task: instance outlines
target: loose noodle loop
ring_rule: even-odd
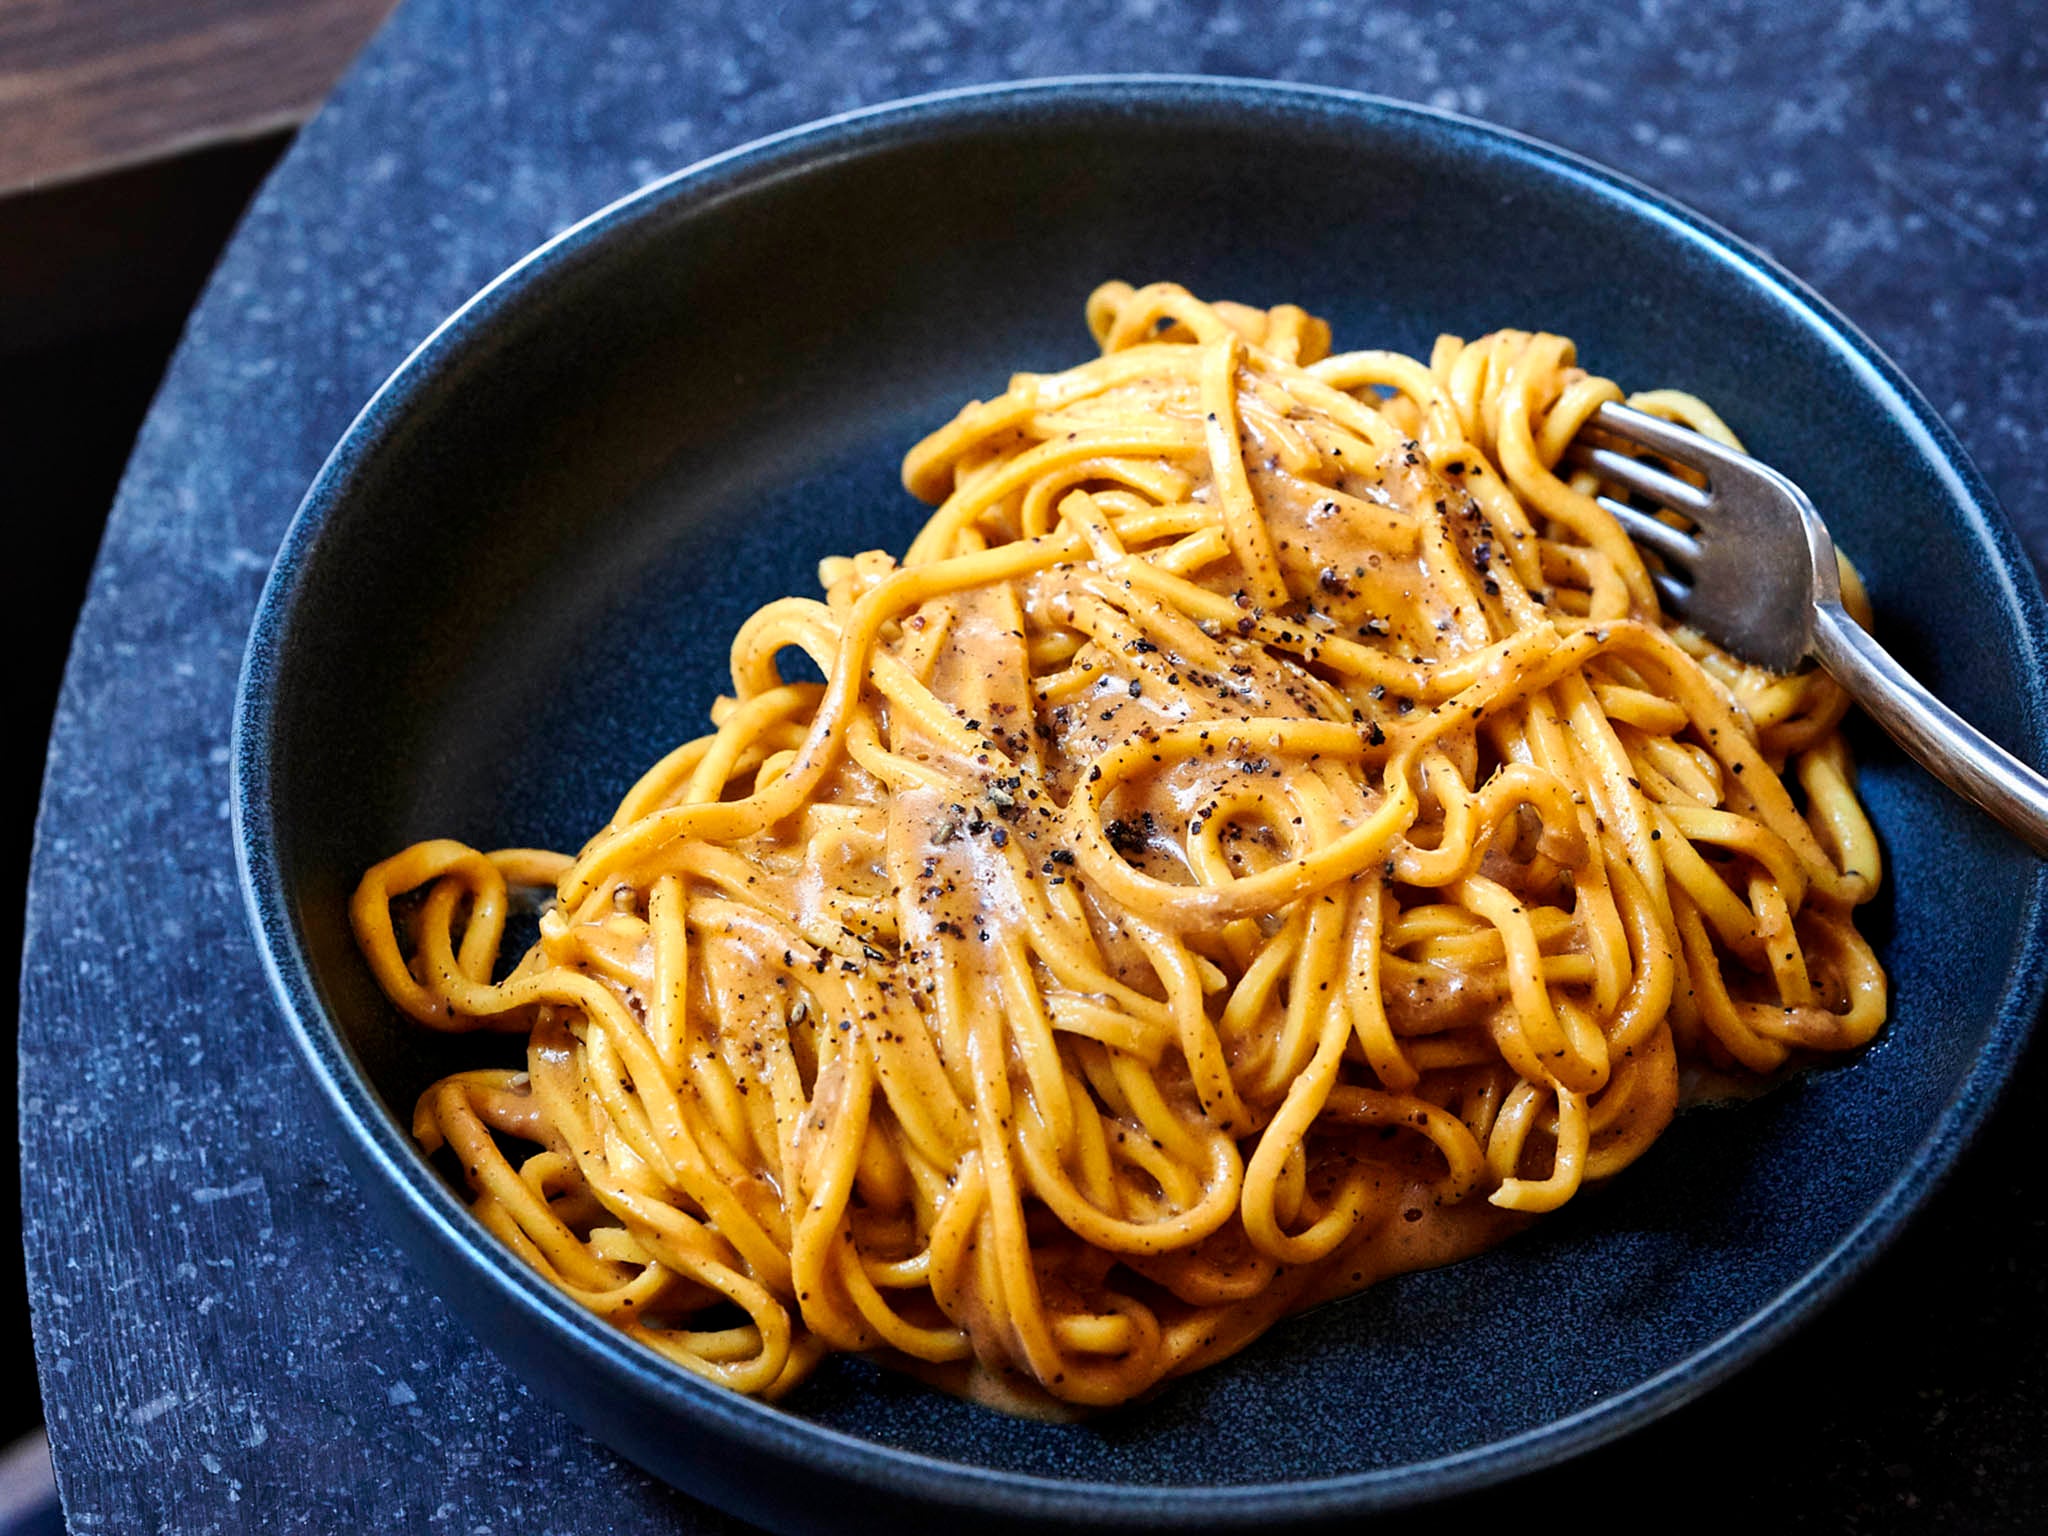
[[[905,485],[939,505],[900,566],[878,552],[823,562],[824,601],[774,602],[741,629],[713,731],[657,763],[578,857],[421,842],[367,872],[351,909],[359,945],[391,1001],[428,1028],[525,1031],[526,1070],[459,1072],[422,1096],[414,1134],[459,1163],[480,1221],[553,1284],[689,1369],[745,1393],[781,1394],[830,1350],[876,1350],[1013,1407],[1113,1404],[1241,1347],[1282,1314],[1391,1272],[1468,1253],[1638,1157],[1672,1117],[1684,1067],[1752,1074],[1868,1041],[1885,1016],[1885,977],[1850,917],[1879,881],[1878,854],[1836,726],[1845,703],[1822,674],[1763,675],[1661,618],[1643,558],[1559,456],[1614,385],[1578,370],[1569,340],[1514,331],[1439,341],[1427,364],[1389,352],[1329,353],[1329,327],[1300,310],[1203,303],[1176,286],[1108,284],[1086,306],[1102,358],[969,406],[905,459]],[[492,981],[513,888],[552,887],[536,946]],[[1733,442],[1700,401],[1664,391],[1632,402]],[[775,653],[804,649],[828,681],[784,683]]]

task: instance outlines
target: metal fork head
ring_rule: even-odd
[[[1815,608],[1840,602],[1835,546],[1811,500],[1788,478],[1753,458],[1659,417],[1611,403],[1601,406],[1568,451],[1571,462],[1591,469],[1601,480],[1683,516],[1692,525],[1689,532],[1608,494],[1597,498],[1639,546],[1658,555],[1667,569],[1653,576],[1665,608],[1741,659],[1780,673],[1795,670],[1813,649]],[[1623,450],[1644,451],[1704,475],[1704,490]]]

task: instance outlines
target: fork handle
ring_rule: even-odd
[[[1837,603],[1818,603],[1815,611],[1813,653],[1824,668],[1915,760],[1946,785],[1978,805],[2043,856],[2048,856],[2048,780],[1976,729],[1917,682]]]

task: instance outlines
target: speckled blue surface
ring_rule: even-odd
[[[1917,18],[1857,10],[1836,28],[1708,6],[1678,18],[1471,15],[1462,28],[1285,6],[1250,29],[1207,7],[1183,19],[1068,12],[1068,25],[1027,26],[1020,9],[874,8],[842,30],[805,8],[698,24],[575,5],[515,24],[490,8],[411,6],[266,193],[201,311],[138,451],[97,575],[58,730],[32,910],[23,1060],[31,1274],[60,1475],[78,1529],[605,1529],[631,1518],[687,1530],[716,1526],[562,1427],[429,1299],[416,1273],[364,1222],[262,994],[233,904],[223,810],[227,694],[249,608],[288,509],[356,404],[436,317],[536,237],[657,169],[811,112],[932,82],[1107,63],[1296,73],[1455,100],[1624,165],[1771,242],[1899,352],[2023,516],[2042,504],[2038,443],[2041,214],[2027,175],[2039,162],[2041,61],[1995,16],[1947,6]],[[1660,1234],[1658,1202],[1623,1186],[1519,1250],[1527,1263],[1566,1243],[1602,1262],[1560,1269],[1575,1314],[1712,1317],[1690,1250],[1775,1249],[1773,1231],[1842,1221],[1884,1139],[1856,1143],[1848,1180],[1788,1212],[1741,1154],[1747,1136],[1798,1132],[1851,1079],[1833,1074],[1748,1113],[1772,1124],[1742,1132],[1705,1119],[1651,1163],[1728,1190],[1727,1224]],[[1182,1476],[1183,1437],[1112,1430],[1033,1443],[1083,1470],[1114,1453],[1151,1479]],[[1928,1008],[1921,1039],[1896,1030],[1865,1066],[1961,1050],[1977,1020]],[[1539,1409],[1601,1388],[1508,1346],[1495,1353]],[[1362,1326],[1399,1318],[1422,1339],[1443,1313],[1414,1282],[1349,1308]],[[1914,937],[1981,978],[2002,967],[1989,923]],[[1880,813],[1904,823],[1946,814],[1938,794],[1900,772],[1881,776]],[[1989,1479],[1935,1479],[1968,1514],[2015,1508],[2010,1455]],[[1669,1469],[1714,1430],[1738,1441],[1714,1399],[1657,1442]],[[1906,613],[1943,577],[1896,547],[1881,556]],[[1375,1453],[1408,1455],[1430,1428],[1396,1411],[1373,1418]],[[897,1392],[880,1432],[909,1441],[932,1434],[922,1399]],[[1278,1334],[1265,1354],[1280,1372],[1305,1365],[1320,1317]],[[1311,1443],[1357,1435],[1274,1396],[1275,1417]],[[1991,720],[2018,700],[1967,696],[1990,672],[1966,667],[1935,680]],[[1911,865],[1900,869],[1899,911],[1954,899]],[[1870,1447],[1873,1478],[1910,1464],[1918,1443]],[[1194,1422],[1214,1387],[1197,1385],[1159,1410]],[[1662,1252],[1646,1285],[1601,1289]],[[825,1419],[848,1411],[825,1386],[807,1410]],[[1839,1524],[1845,1507],[1809,1502],[1815,1521]],[[1480,1264],[1434,1280],[1481,1285]],[[1443,1357],[1417,1353],[1418,1388]],[[1829,1421],[1865,1435],[1850,1404]]]

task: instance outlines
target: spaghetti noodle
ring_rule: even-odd
[[[1427,363],[1380,350],[1330,354],[1328,327],[1300,310],[1201,303],[1176,286],[1104,285],[1087,303],[1100,358],[970,405],[905,459],[907,488],[938,506],[900,563],[877,551],[822,563],[824,598],[773,601],[740,628],[714,730],[656,763],[577,856],[421,842],[367,872],[351,910],[359,944],[391,1001],[428,1028],[523,1032],[526,1068],[458,1072],[419,1100],[415,1136],[459,1162],[479,1221],[552,1284],[688,1369],[744,1393],[779,1395],[829,1351],[874,1351],[1012,1407],[1114,1404],[1240,1348],[1284,1314],[1392,1272],[1467,1254],[1639,1157],[1672,1118],[1688,1068],[1749,1077],[1868,1041],[1885,1017],[1885,977],[1850,916],[1876,889],[1880,861],[1837,727],[1845,700],[1823,674],[1764,675],[1662,619],[1643,558],[1559,456],[1615,384],[1577,369],[1571,341],[1515,331],[1438,343]],[[547,889],[536,945],[493,981],[513,890]],[[1706,405],[1666,391],[1629,401],[1732,443]],[[806,652],[826,681],[785,681],[777,653]]]

